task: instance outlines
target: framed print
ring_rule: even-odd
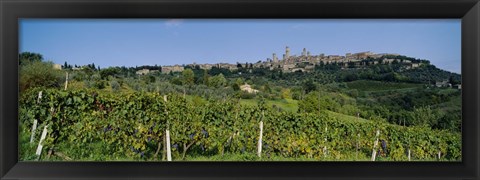
[[[98,178],[130,179],[157,178],[184,178],[188,179],[225,178],[349,179],[353,178],[374,179],[394,178],[401,179],[476,179],[479,175],[478,133],[479,1],[429,1],[415,2],[406,1],[307,1],[301,2],[279,1],[180,1],[176,2],[164,1],[2,1],[1,95],[1,162],[0,175],[1,179]]]

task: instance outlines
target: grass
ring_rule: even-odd
[[[200,161],[198,162],[207,161],[240,161],[244,162],[249,161],[264,161],[268,162],[289,161],[309,162],[316,161],[331,161],[329,162],[337,161],[370,161],[370,158],[360,153],[357,160],[354,154],[350,153],[350,156],[346,159],[337,159],[332,156],[323,157],[319,158],[295,157],[285,157],[278,155],[271,155],[268,153],[262,152],[262,157],[258,157],[255,153],[242,153],[244,154],[236,153],[238,154],[232,153],[225,153],[223,156],[219,154],[211,156],[191,155],[185,157],[187,158],[183,161]]]
[[[30,134],[31,136],[30,130],[23,126],[24,125],[19,125],[19,132],[20,130],[19,137],[19,156],[22,158],[19,160],[25,160],[29,161],[34,160],[37,158],[36,151],[37,146],[39,137],[37,135],[36,137],[36,141],[30,143]]]

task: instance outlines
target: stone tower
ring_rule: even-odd
[[[273,61],[275,64],[278,60],[277,55],[276,57],[276,53],[273,53],[272,57],[273,55]]]
[[[286,47],[286,51],[285,58],[283,59],[288,59],[290,56],[290,49],[287,45]]]
[[[302,56],[306,56],[306,48],[303,48],[302,55]]]

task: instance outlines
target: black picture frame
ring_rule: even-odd
[[[480,67],[480,4],[478,0],[298,0],[200,0],[140,0],[111,1],[101,0],[40,0],[36,1],[26,0],[0,0],[1,55],[0,70],[0,179],[171,179],[223,179],[227,178],[244,179],[473,179],[480,179],[480,141],[479,137]],[[18,162],[18,44],[18,18],[380,18],[384,19],[393,18],[411,19],[422,18],[462,18],[462,68],[462,162],[261,162],[112,162]]]

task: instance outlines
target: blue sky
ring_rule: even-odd
[[[216,63],[220,62],[237,63],[254,62],[271,57],[274,52],[280,59],[285,52],[285,46],[289,46],[292,54],[301,54],[302,49],[306,48],[313,55],[324,53],[328,55],[344,55],[349,52],[371,51],[377,53],[396,53],[428,60],[439,68],[454,72],[461,73],[461,19],[400,20],[396,19],[366,20],[341,20],[337,19],[323,20],[304,20],[286,19],[282,20],[262,19],[230,19],[226,20],[200,19],[126,19],[122,20],[104,19],[20,19],[20,52],[30,51],[42,54],[44,58],[58,64],[62,64],[66,61],[70,64],[82,65],[92,63],[101,67],[118,66],[165,65],[200,63]]]

